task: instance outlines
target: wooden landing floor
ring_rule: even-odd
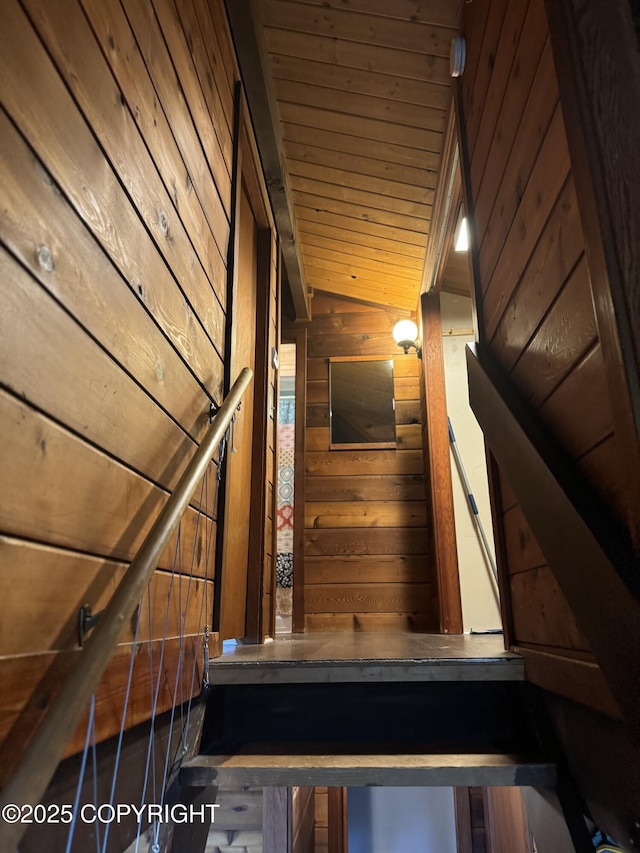
[[[350,632],[317,633],[280,635],[272,642],[262,645],[236,645],[210,663],[210,678],[213,684],[334,682],[341,681],[524,681],[524,669],[521,657],[504,651],[502,635],[469,635],[455,636],[406,633]]]

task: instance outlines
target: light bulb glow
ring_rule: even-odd
[[[463,252],[468,251],[469,245],[467,221],[466,217],[463,217],[460,222],[455,245],[455,252]]]
[[[418,336],[418,329],[415,323],[411,320],[400,320],[395,325],[392,332],[395,342],[401,346],[414,345]]]

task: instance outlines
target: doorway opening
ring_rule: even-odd
[[[276,613],[276,634],[290,633],[292,625],[293,593],[294,492],[295,456],[295,410],[296,344],[281,344],[279,355],[279,384],[277,453],[277,515],[276,594],[277,598]]]

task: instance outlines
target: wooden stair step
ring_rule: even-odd
[[[304,753],[272,754],[250,753],[246,751],[232,755],[201,755],[183,764],[180,774],[181,784],[192,786],[218,785],[222,787],[241,784],[256,786],[371,786],[554,786],[556,782],[556,769],[554,763],[515,755],[495,754],[316,754]]]
[[[409,660],[308,661],[279,661],[220,664],[213,662],[210,666],[210,681],[215,684],[306,683],[390,682],[479,681],[525,681],[523,659],[506,657],[499,660],[458,661],[452,660]]]

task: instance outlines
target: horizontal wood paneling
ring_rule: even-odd
[[[5,430],[0,455],[5,484],[0,496],[0,513],[6,533],[64,547],[124,560],[131,560],[169,494],[114,459],[74,436],[66,430],[6,392],[0,391],[0,416]],[[204,575],[204,526],[195,510],[189,507],[181,524],[181,552],[186,556],[197,555],[196,574]],[[172,568],[177,540],[175,534],[159,563],[164,568]]]
[[[342,529],[306,530],[305,535],[305,553],[309,555],[339,556],[362,555],[425,555],[429,553],[429,543],[430,533],[427,528],[399,528],[394,529],[380,528],[360,529]]]
[[[375,613],[414,610],[425,612],[430,608],[430,584],[396,583],[369,584],[362,582],[357,584],[319,584],[307,585],[305,591],[305,606],[308,613],[318,614],[327,613]]]
[[[429,572],[429,565],[424,556],[411,556],[403,555],[385,556],[379,555],[337,558],[309,557],[305,560],[305,577],[308,584],[335,584],[340,583],[355,584],[366,582],[374,584],[401,583],[415,583],[424,582]]]
[[[101,611],[108,602],[127,569],[127,564],[115,561],[2,536],[0,540],[0,592],[6,611],[0,626],[0,657],[49,651],[73,650],[78,644],[78,610],[82,606],[89,603],[94,613]],[[196,635],[210,618],[204,599],[211,605],[213,598],[213,582],[158,570],[150,583],[150,607],[147,599],[140,611],[138,635],[141,640],[158,640],[180,636],[181,632]],[[136,619],[123,628],[120,643],[131,643],[134,639]],[[210,564],[209,577],[213,577],[213,564]]]
[[[422,614],[417,620],[423,625],[431,622],[433,610],[432,580],[421,429],[419,421],[419,365],[416,358],[394,354],[391,330],[396,318],[393,313],[320,294],[312,301],[313,319],[307,332],[307,440],[305,458],[305,623],[308,630],[332,630],[341,625],[355,630],[380,629],[384,623],[410,628],[409,614]],[[396,449],[329,450],[329,356],[337,355],[357,357],[364,354],[393,359],[397,438]],[[382,621],[358,622],[360,614],[379,616]],[[383,620],[393,614],[392,624]]]
[[[424,496],[424,480],[421,474],[412,475],[364,475],[356,477],[347,475],[343,476],[324,476],[320,475],[308,478],[305,488],[305,498],[307,502],[337,501],[354,503],[366,501],[402,501],[421,500]],[[326,435],[328,445],[328,429],[323,431]]]
[[[307,499],[305,503],[305,526],[310,528],[369,527],[426,527],[426,509],[422,500],[413,502],[406,501],[318,501],[312,502]],[[418,506],[412,506],[412,502],[418,504]],[[364,488],[366,495],[366,482]]]
[[[77,649],[59,654],[49,653],[0,659],[0,676],[3,686],[0,702],[0,737],[12,740],[11,763],[3,763],[3,777],[9,774],[21,747],[27,743],[37,727],[45,709],[51,702],[59,685],[71,670],[81,652]],[[155,696],[155,685],[159,679],[157,706],[159,712],[167,710],[190,694],[195,663],[195,684],[200,685],[202,680],[201,637],[185,636],[183,641],[171,639],[165,643],[164,657],[161,653],[162,642],[139,642],[135,655],[130,697],[125,723],[127,729],[148,719],[150,707]],[[120,730],[125,694],[131,662],[131,644],[119,645],[96,692],[96,738],[99,742],[117,734]],[[88,720],[88,710],[68,744],[65,756],[78,752],[84,747]],[[149,679],[151,658],[153,662],[153,682]],[[179,671],[177,683],[175,673]]]
[[[307,453],[305,459],[305,470],[308,475],[340,475],[359,476],[372,474],[409,475],[421,475],[423,470],[423,461],[421,452],[417,450],[396,451],[390,450],[357,450],[353,451],[342,450],[313,453]]]
[[[3,486],[0,511],[0,585],[10,611],[0,630],[3,679],[2,735],[17,721],[28,736],[75,652],[77,611],[83,603],[101,610],[207,428],[209,402],[221,398],[226,317],[226,262],[230,229],[233,87],[238,75],[223,8],[217,1],[63,0],[59,3],[8,0],[0,12],[0,169],[4,194],[0,224],[0,273],[3,279],[0,357]],[[140,640],[162,638],[168,597],[167,644],[159,711],[168,708],[181,654],[187,668],[179,685],[181,702],[192,691],[191,666],[198,633],[212,619],[216,497],[215,467],[201,492],[199,488],[181,524],[176,579],[170,575],[178,540],[174,536],[151,583],[151,625],[146,610],[141,611]],[[117,732],[129,662],[120,648],[98,692],[98,738]],[[147,718],[150,712],[149,650],[140,644],[129,725]],[[190,637],[182,650],[177,640],[181,625]],[[12,753],[19,754],[23,740],[12,738]],[[127,625],[121,640],[130,643],[132,627]],[[193,558],[193,581],[186,578]]]
[[[306,616],[305,625],[307,631],[361,631],[368,632],[375,631],[391,633],[398,632],[426,632],[434,630],[434,624],[429,615],[424,613],[360,613],[354,614],[332,613],[330,614],[310,614]]]

